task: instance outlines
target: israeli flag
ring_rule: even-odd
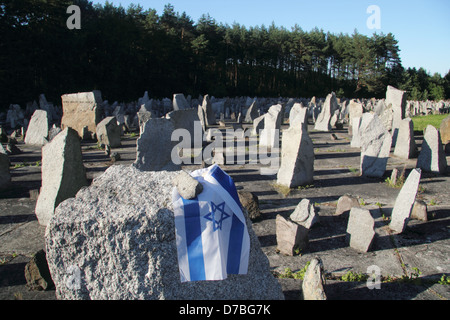
[[[245,219],[233,180],[216,164],[208,168],[195,171],[190,174],[203,185],[203,192],[190,201],[181,197],[176,189],[173,190],[173,199],[176,233],[176,241],[181,282],[208,280],[221,280],[226,279],[228,274],[247,274],[250,245],[250,241]]]

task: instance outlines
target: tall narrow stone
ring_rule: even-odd
[[[174,94],[173,97],[173,110],[177,111],[178,110],[190,109],[190,107],[184,95],[180,93],[178,94]]]
[[[389,225],[390,229],[398,233],[402,233],[410,217],[410,215],[414,205],[420,181],[421,173],[421,169],[412,170],[399,193],[395,202],[391,217],[391,221]]]
[[[302,130],[301,128],[290,128],[283,131],[281,154],[281,164],[277,174],[277,183],[291,188],[303,185],[311,184],[313,182],[314,168],[314,150],[313,143],[306,130]]]
[[[373,177],[382,177],[385,173],[387,162],[389,158],[392,141],[391,135],[389,133],[382,124],[376,114],[365,113],[362,118],[361,125],[359,130],[360,134],[361,151],[360,170],[362,176]]]
[[[275,148],[279,146],[279,131],[281,127],[282,111],[282,106],[279,104],[271,107],[268,111],[264,116],[264,128],[260,135],[259,146],[266,146],[271,148]]]
[[[422,144],[421,150],[419,155],[416,167],[420,168],[427,172],[433,172],[442,174],[446,171],[447,165],[446,158],[442,144],[439,131],[432,125],[428,125],[425,130],[424,137]]]
[[[405,114],[407,99],[407,93],[404,91],[398,89],[388,85],[386,93],[386,106],[392,105],[393,116],[392,121],[392,138],[393,140],[392,145],[396,145],[396,141],[398,136],[398,130],[400,126],[401,121],[405,118]]]
[[[80,140],[76,131],[70,128],[66,128],[60,133],[49,143],[42,148],[42,185],[36,205],[35,212],[40,224],[46,226],[53,215],[56,207],[63,201],[69,198],[74,197],[79,190],[88,184],[82,158]]]
[[[209,95],[205,95],[203,99],[202,106],[206,119],[206,126],[209,126],[217,124],[216,123],[215,113],[214,113],[211,102],[210,101]]]
[[[302,284],[302,294],[304,300],[326,300],[327,298],[326,293],[324,287],[326,283],[325,278],[323,264],[320,258],[316,257],[312,259],[305,273],[304,278]]]
[[[414,125],[410,117],[405,119],[401,120],[398,130],[397,142],[395,146],[394,155],[404,159],[409,159],[415,156],[417,151],[414,135]]]
[[[332,127],[330,123],[332,117],[335,113],[335,111],[339,109],[339,105],[335,94],[334,92],[327,96],[321,111],[315,123],[315,130],[328,132],[326,131],[331,131]]]

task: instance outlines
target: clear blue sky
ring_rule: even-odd
[[[226,23],[230,25],[236,22],[247,27],[264,25],[268,26],[273,22],[278,26],[282,26],[289,29],[297,23],[303,30],[308,31],[315,27],[334,33],[345,33],[352,34],[355,29],[360,33],[371,36],[375,31],[386,34],[390,32],[394,34],[399,43],[401,59],[404,67],[422,67],[432,74],[439,72],[444,77],[450,69],[450,0],[444,0],[302,0],[164,0],[111,0],[115,6],[121,5],[126,8],[132,3],[139,4],[145,9],[151,8],[157,10],[158,14],[162,13],[165,5],[171,3],[177,12],[181,13],[185,11],[196,23],[202,14],[208,13],[219,23]],[[371,5],[377,5],[380,9],[381,28],[377,30],[367,28],[367,21],[371,15],[366,9]],[[92,2],[104,4],[106,1],[94,1]]]

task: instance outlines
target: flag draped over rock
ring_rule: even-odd
[[[179,269],[182,282],[208,280],[221,280],[226,279],[228,274],[247,274],[250,245],[250,241],[245,219],[233,180],[216,164],[208,168],[195,171],[190,174],[203,185],[203,190],[195,199],[187,200],[181,197],[175,187],[173,191],[173,203],[174,209]]]

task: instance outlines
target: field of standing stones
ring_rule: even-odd
[[[414,116],[449,114],[450,101],[408,101],[406,92],[387,86],[385,99],[338,99],[333,92],[323,98],[267,98],[255,97],[217,98],[206,95],[193,98],[180,93],[161,100],[151,99],[148,92],[134,103],[104,102],[100,91],[66,94],[61,97],[61,106],[47,101],[44,94],[25,106],[11,105],[6,113],[0,113],[0,299],[48,300],[57,299],[233,299],[241,300],[272,299],[301,300],[446,300],[450,298],[450,199],[449,194],[450,116],[443,118],[439,128],[429,125],[422,131],[414,131]],[[246,215],[251,246],[248,275],[230,275],[226,280],[181,283],[179,278],[173,217],[172,191],[181,171],[191,172],[217,163],[233,179]]]

